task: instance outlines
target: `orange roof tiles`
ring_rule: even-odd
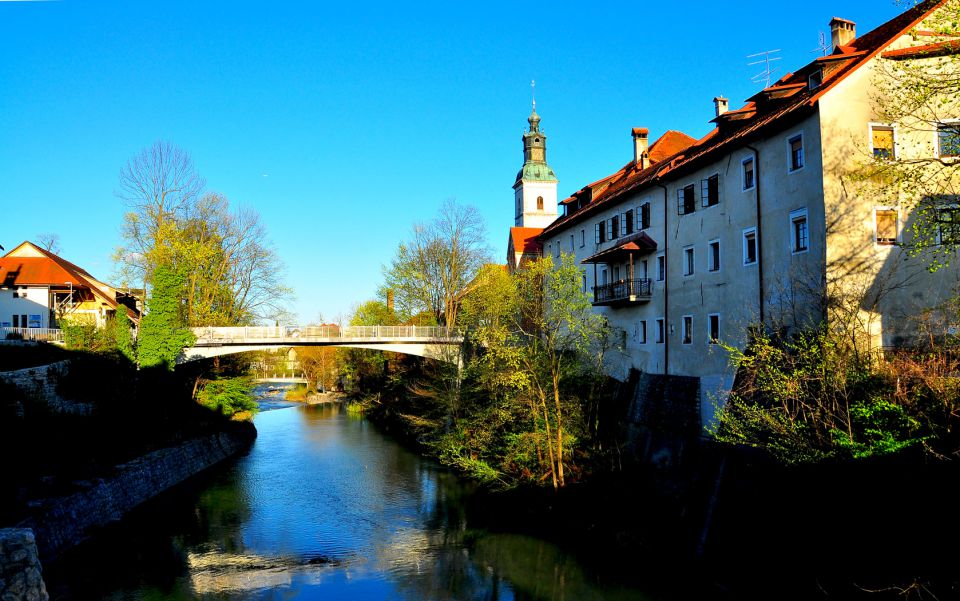
[[[542,246],[536,237],[544,230],[542,228],[520,227],[510,227],[510,235],[514,252],[518,252],[526,254],[539,254]]]
[[[71,285],[75,288],[89,288],[113,309],[117,309],[121,306],[116,297],[116,292],[109,286],[99,281],[85,270],[53,253],[28,242],[24,242],[0,258],[0,284],[7,287],[22,286],[60,286]],[[26,249],[42,256],[18,256],[18,250]],[[127,308],[128,313],[133,320],[140,318],[135,311]]]
[[[718,155],[741,147],[773,128],[782,128],[804,118],[813,111],[818,99],[900,36],[908,32],[948,0],[927,0],[838,49],[832,55],[816,59],[806,66],[781,78],[772,86],[753,96],[744,107],[725,113],[714,120],[719,126],[697,141],[686,143],[690,137],[675,131],[667,134],[678,134],[654,163],[645,170],[638,171],[632,162],[609,178],[610,184],[584,207],[555,221],[544,229],[544,235],[578,222],[595,213],[630,191],[644,185],[658,183],[666,176],[695,170]],[[811,89],[806,85],[808,76],[822,67],[823,81],[818,87]],[[655,143],[650,149],[652,160]]]
[[[914,47],[904,48],[885,52],[880,55],[884,58],[893,59],[923,58],[945,56],[960,53],[960,40],[950,40]]]

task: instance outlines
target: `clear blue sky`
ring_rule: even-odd
[[[293,308],[303,322],[349,312],[352,304],[373,297],[385,265],[414,222],[429,220],[447,197],[479,207],[485,217],[495,258],[504,260],[507,230],[513,223],[513,180],[522,162],[520,137],[530,110],[530,79],[536,79],[538,108],[548,140],[548,160],[559,177],[561,198],[624,165],[632,156],[631,127],[648,126],[654,139],[666,129],[678,129],[699,138],[710,130],[714,95],[727,95],[734,109],[758,89],[746,55],[781,48],[778,76],[809,61],[832,15],[854,20],[862,34],[903,10],[891,0],[807,1],[802,3],[738,2],[349,3],[211,1],[113,2],[74,0],[27,2],[0,0],[0,243],[8,249],[45,231],[60,235],[63,256],[109,282],[124,207],[114,194],[120,169],[133,154],[157,140],[168,140],[189,152],[211,189],[260,212],[286,268],[286,278],[298,295]]]

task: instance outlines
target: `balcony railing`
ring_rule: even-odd
[[[644,302],[649,301],[652,294],[652,280],[648,278],[640,279],[626,279],[594,287],[594,305],[605,305],[636,302]]]
[[[41,341],[62,343],[64,340],[63,333],[60,329],[40,328],[0,327],[0,340],[18,340]]]

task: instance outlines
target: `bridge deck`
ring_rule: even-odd
[[[341,328],[333,326],[304,326],[254,327],[213,327],[191,328],[197,339],[193,347],[240,345],[259,345],[282,346],[317,345],[374,344],[459,344],[463,337],[457,332],[443,327],[427,326],[348,326]]]

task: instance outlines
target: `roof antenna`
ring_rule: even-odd
[[[765,88],[770,86],[770,81],[773,73],[777,71],[777,67],[772,67],[771,63],[782,59],[779,57],[770,56],[781,51],[778,49],[760,52],[746,57],[749,58],[763,57],[763,58],[753,62],[748,63],[748,66],[758,65],[760,64],[764,65],[763,70],[755,75],[751,77],[751,82],[756,83],[763,82]]]
[[[816,48],[810,52],[818,52],[822,56],[826,56],[830,47],[826,44],[826,40],[824,32],[820,31],[819,34],[819,42],[817,48]]]
[[[536,107],[535,92],[535,80],[531,80],[532,107],[534,112],[535,112]]]

